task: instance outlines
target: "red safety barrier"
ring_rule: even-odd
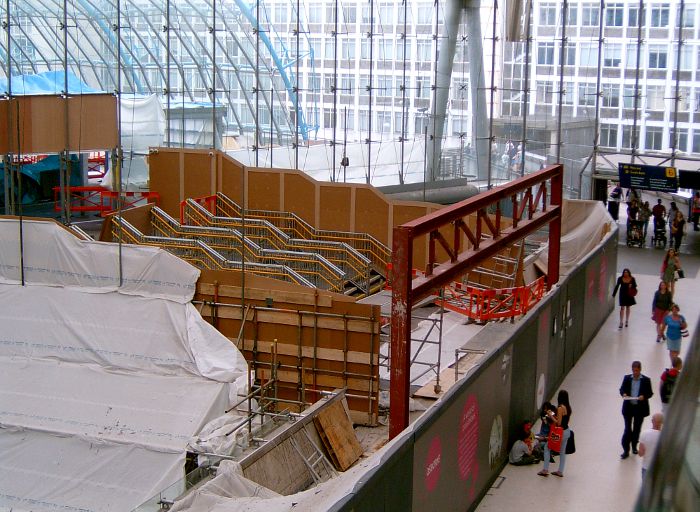
[[[463,314],[478,322],[484,322],[523,315],[529,311],[544,295],[546,284],[544,276],[526,286],[496,289],[481,289],[456,283],[444,288],[444,299],[437,300],[436,304],[441,305],[447,309]]]
[[[106,156],[104,152],[93,152],[89,154],[87,168],[88,174],[88,178],[93,179],[101,179],[105,176],[106,172]]]
[[[119,193],[100,186],[72,186],[67,188],[69,196],[69,207],[72,212],[97,212],[103,216],[116,210],[118,206]],[[157,192],[149,191],[128,191],[126,192],[121,192],[122,208],[127,209],[135,206],[144,199],[148,202],[153,202],[157,205],[161,199]],[[54,187],[54,211],[61,212],[61,187]]]
[[[209,212],[213,215],[216,215],[216,203],[217,195],[210,195],[197,198],[190,198],[202,206]],[[180,201],[180,221],[181,225],[187,225],[186,220],[184,215],[184,211],[187,200]]]

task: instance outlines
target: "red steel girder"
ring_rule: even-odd
[[[394,228],[392,248],[392,306],[390,360],[390,438],[394,437],[408,426],[410,371],[410,330],[412,305],[433,291],[454,281],[486,259],[549,223],[549,249],[547,290],[559,280],[559,264],[563,178],[563,166],[559,164],[541,170]],[[413,256],[413,241],[418,237],[429,233],[428,262],[425,275],[412,280]],[[504,228],[498,202],[505,199],[512,200],[514,217],[510,226]],[[435,239],[441,244],[449,256],[449,261],[437,263],[435,257]],[[477,211],[476,233],[471,232],[463,219]],[[454,229],[453,244],[451,248],[439,229]],[[487,218],[486,213],[491,205],[497,206],[494,222]],[[461,250],[462,233],[472,245],[471,249]],[[481,240],[483,223],[494,238]],[[522,203],[518,206],[517,195],[525,191]],[[550,202],[547,204],[547,181],[550,186]],[[536,187],[538,192],[533,196],[532,189]],[[527,209],[527,219],[521,218]]]

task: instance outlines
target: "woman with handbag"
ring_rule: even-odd
[[[622,274],[622,275],[618,278],[612,295],[615,297],[619,288],[620,294],[619,298],[620,314],[620,322],[618,328],[623,329],[623,319],[624,321],[624,326],[627,327],[629,320],[631,306],[636,304],[635,296],[637,295],[637,284],[635,279],[628,268],[624,268]]]
[[[656,292],[655,293],[652,304],[652,320],[656,323],[657,333],[656,343],[659,343],[665,339],[664,331],[666,327],[664,321],[665,317],[669,314],[673,302],[672,297],[667,285],[664,281],[661,281]]]
[[[678,277],[678,272],[683,272],[680,260],[675,249],[669,248],[664,258],[661,268],[661,280],[665,282],[671,295],[674,295],[675,282]]]
[[[685,318],[680,313],[680,309],[677,304],[673,304],[671,308],[671,313],[664,318],[664,322],[666,329],[667,346],[672,365],[675,357],[679,356],[681,345],[681,338],[688,335],[687,330],[687,324]]]
[[[549,440],[545,446],[544,457],[544,468],[538,472],[538,476],[548,476],[551,450],[558,444],[560,456],[558,470],[551,473],[559,477],[563,477],[566,460],[566,449],[569,438],[572,433],[569,426],[569,423],[572,412],[569,400],[569,396],[567,390],[560,390],[557,397],[558,402],[556,415],[551,413],[550,418],[552,421]]]

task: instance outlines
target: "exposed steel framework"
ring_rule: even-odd
[[[410,337],[411,315],[413,305],[433,291],[448,285],[483,261],[547,224],[549,228],[549,246],[547,290],[558,281],[561,227],[561,212],[564,168],[559,163],[397,227],[393,230],[392,285],[390,417],[390,438],[394,437],[408,426],[409,408],[410,358],[411,354]],[[414,240],[424,235],[429,235],[428,261],[424,275],[412,276]],[[509,199],[512,203],[513,217],[502,217],[501,204]],[[436,256],[436,242],[448,254],[448,260],[440,263]],[[473,231],[467,222],[467,217],[476,213],[476,225]],[[449,241],[445,234],[451,235]]]

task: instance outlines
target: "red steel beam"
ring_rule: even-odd
[[[558,281],[561,227],[561,207],[563,195],[563,165],[554,165],[402,225],[394,228],[392,247],[392,302],[390,364],[390,438],[395,437],[408,426],[409,414],[410,360],[411,350],[410,339],[411,311],[414,303],[436,290],[452,282],[478,264],[545,225],[549,223],[549,249],[547,290]],[[428,248],[429,260],[426,275],[412,279],[414,238],[430,233]],[[483,219],[478,218],[475,236],[469,236],[471,232],[463,219],[476,211],[482,217],[488,207],[497,204],[495,225],[489,220],[483,222],[494,235],[492,239],[480,240]],[[514,208],[511,226],[504,227],[498,204],[503,199],[512,200]],[[436,238],[450,256],[447,262],[437,264],[435,260],[435,242]],[[436,232],[443,227],[451,227],[454,231],[453,246],[449,249],[447,240]],[[464,233],[473,247],[462,251],[459,233]],[[519,209],[514,196],[521,192],[526,192]],[[543,186],[550,181],[550,203],[546,202],[548,193]],[[533,199],[532,187],[539,187]]]

